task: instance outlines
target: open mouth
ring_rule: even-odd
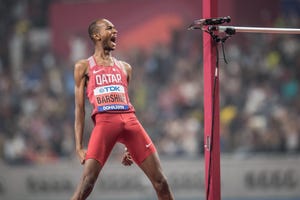
[[[117,36],[115,36],[115,35],[111,37],[111,42],[115,44],[116,44]]]

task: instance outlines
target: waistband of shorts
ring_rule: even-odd
[[[120,116],[120,117],[123,116],[135,115],[135,112],[105,112],[101,113],[95,113],[92,117],[94,123],[98,122],[97,121],[97,120],[105,118],[115,117]]]

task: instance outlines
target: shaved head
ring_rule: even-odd
[[[99,33],[99,29],[101,24],[105,21],[107,20],[105,19],[97,19],[95,20],[90,24],[88,28],[88,33],[90,38],[94,43],[95,41],[95,40],[93,36],[98,33]]]

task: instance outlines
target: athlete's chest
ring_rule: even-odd
[[[96,86],[108,85],[115,84],[123,84],[126,80],[126,76],[118,66],[107,66],[109,67],[94,66],[90,71],[90,73],[89,73],[92,78],[93,79]]]

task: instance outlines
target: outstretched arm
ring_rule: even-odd
[[[85,156],[85,151],[83,148],[83,133],[84,129],[85,113],[85,96],[84,91],[85,93],[86,76],[87,66],[86,61],[83,60],[78,62],[75,65],[74,71],[74,75],[75,87],[74,86],[75,94],[75,121],[74,125],[75,135],[75,143],[77,156],[79,157],[81,164],[84,164]]]

